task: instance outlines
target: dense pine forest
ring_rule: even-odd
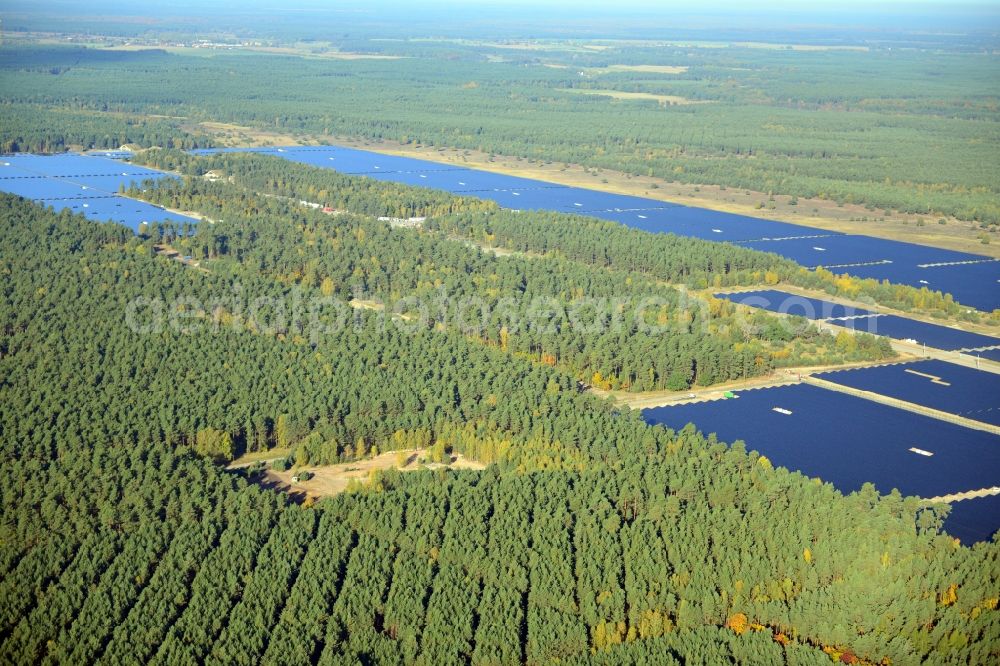
[[[580,380],[604,388],[639,390],[682,389],[763,374],[778,366],[893,357],[888,341],[870,336],[835,336],[819,332],[806,322],[790,323],[764,313],[745,314],[721,300],[698,298],[638,274],[557,257],[511,256],[495,257],[438,233],[393,229],[390,223],[371,219],[393,214],[426,216],[451,215],[461,219],[479,219],[496,208],[479,200],[339,175],[328,170],[288,163],[282,159],[241,153],[204,158],[154,152],[150,162],[216,176],[213,181],[195,177],[132,190],[132,194],[169,207],[199,211],[220,222],[203,226],[183,245],[195,256],[228,266],[233,261],[286,284],[319,291],[323,295],[379,304],[429,325],[447,326],[511,354],[568,370]],[[753,284],[776,263],[797,273],[777,257],[728,245],[671,237],[671,248],[660,256],[675,263],[675,271],[657,278],[706,284]],[[340,208],[342,214],[332,218],[300,204],[311,199]],[[525,213],[525,223],[543,225],[543,217]],[[596,240],[600,236],[590,231],[579,236]]]
[[[1000,539],[966,544],[943,530],[951,505],[864,486],[853,494],[779,465],[741,441],[647,424],[633,404],[707,399],[786,380],[810,369],[903,360],[888,339],[738,305],[714,293],[775,287],[959,324],[999,325],[1000,316],[957,305],[949,294],[815,270],[748,247],[648,232],[581,215],[502,209],[491,201],[361,177],[249,152],[191,154],[201,147],[333,143],[447,151],[455,159],[569,171],[599,190],[611,178],[692,192],[728,190],[765,207],[783,194],[789,206],[848,206],[875,220],[919,214],[986,243],[1000,230],[1000,72],[992,30],[954,34],[945,26],[788,30],[806,41],[748,42],[756,29],[740,25],[709,41],[695,28],[668,42],[638,14],[622,23],[579,17],[545,27],[558,12],[541,8],[479,29],[457,5],[416,11],[401,2],[392,21],[366,2],[358,12],[226,2],[136,9],[114,0],[51,12],[16,0],[0,11],[0,153],[132,148],[130,160],[177,176],[123,186],[117,194],[190,215],[198,223],[142,223],[136,230],[0,193],[0,649],[0,664],[533,665],[1000,664]],[[274,479],[334,470],[356,473],[345,488],[305,494]]]
[[[397,330],[362,310],[356,323],[309,341],[250,321],[210,326],[207,312],[176,312],[178,325],[136,330],[124,316],[136,296],[176,303],[229,303],[235,282],[247,296],[283,296],[290,286],[258,261],[222,263],[206,273],[151,253],[150,242],[114,225],[97,225],[4,196],[0,244],[4,276],[0,357],[4,476],[0,645],[5,661],[61,663],[498,663],[564,661],[572,663],[826,663],[830,661],[985,663],[996,657],[998,551],[992,542],[965,548],[938,532],[942,511],[893,494],[881,497],[870,487],[846,498],[829,485],[777,467],[745,448],[646,425],[634,414],[582,394],[571,375],[445,329]],[[483,472],[387,473],[352,492],[300,507],[213,464],[243,447],[291,443],[322,459],[363,456],[368,448],[441,438],[454,451],[495,463]],[[331,228],[367,228],[346,216],[326,219]],[[280,222],[261,212],[262,243]]]

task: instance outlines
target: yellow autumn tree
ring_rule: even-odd
[[[939,594],[939,603],[943,606],[949,606],[954,604],[957,600],[957,584],[951,584],[948,588]]]
[[[605,381],[603,376],[599,371],[595,371],[592,376],[591,381],[592,385],[599,388],[603,388]]]
[[[671,630],[673,626],[671,619],[663,613],[657,610],[648,609],[641,615],[638,625],[638,633],[640,638],[653,638],[661,636]]]
[[[611,646],[621,644],[625,638],[626,627],[624,622],[600,621],[592,630],[592,643],[594,651],[598,651],[606,649]]]
[[[335,286],[333,280],[329,277],[327,277],[322,280],[320,288],[323,295],[328,297],[332,295],[334,291]]]
[[[854,335],[846,331],[841,331],[837,333],[835,340],[836,347],[843,352],[854,352],[857,348],[857,341]]]
[[[726,626],[738,635],[742,635],[747,629],[749,625],[748,618],[743,612],[732,614],[727,620]]]

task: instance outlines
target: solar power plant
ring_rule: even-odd
[[[574,204],[574,198],[580,198],[568,188],[535,188],[531,189],[486,191],[475,193],[476,196],[494,201],[502,207],[517,210],[534,210],[538,211],[571,212],[567,209]]]
[[[68,209],[98,222],[117,222],[137,231],[142,223],[164,222],[169,221],[195,224],[198,220],[167,211],[157,206],[117,195],[119,188],[126,188],[133,184],[141,185],[143,181],[175,177],[170,174],[132,165],[100,154],[63,154],[52,156],[17,154],[0,157],[0,191],[28,198],[58,210]],[[120,155],[121,151],[107,151]]]
[[[815,320],[824,320],[833,325],[904,341],[910,341],[940,350],[950,351],[1000,346],[1000,339],[981,334],[941,325],[924,322],[894,315],[878,314],[862,309],[813,298],[804,297],[778,290],[757,290],[725,294],[720,292],[716,297],[774,312],[801,316]]]
[[[964,352],[968,355],[974,357],[978,357],[998,362],[1000,362],[1000,349],[986,349],[984,350],[976,350]]]
[[[513,176],[505,176],[503,180],[498,182],[491,174],[464,169],[456,169],[445,171],[391,172],[367,174],[379,180],[399,182],[415,186],[429,187],[459,194],[467,193],[475,195],[496,190],[527,189],[540,189],[539,182]],[[543,189],[565,189],[562,185],[546,185]]]
[[[814,242],[810,239],[794,239],[779,241],[755,241],[746,243],[748,247],[780,254],[810,268],[818,266],[847,266],[853,264],[891,265],[915,266],[928,263],[945,263],[980,260],[984,258],[977,255],[902,242],[862,236],[838,234]]]
[[[191,149],[189,153],[195,155],[207,155],[223,153],[246,153],[269,154],[276,154],[278,149],[263,147],[223,147],[219,148],[209,148]]]
[[[658,201],[634,196],[603,192],[579,187],[561,187],[560,192],[560,198],[559,202],[564,212],[578,213],[599,216],[606,214],[634,212],[637,220],[643,219],[637,216],[645,211],[658,211],[679,209],[683,207],[669,202]]]
[[[677,235],[699,238],[706,240],[738,243],[763,239],[774,239],[827,237],[837,234],[803,226],[699,208],[661,202],[661,206],[656,208],[595,212],[587,213],[593,216],[620,223],[633,228],[655,233],[673,233]],[[765,248],[753,248],[768,252],[775,251],[769,246]]]
[[[971,544],[980,541],[988,541],[998,529],[997,518],[1000,514],[1000,495],[990,495],[951,503],[949,515],[944,522],[944,530],[965,544]]]
[[[735,293],[717,293],[713,295],[717,298],[722,298],[741,304],[784,314],[800,316],[813,320],[820,320],[856,316],[868,316],[875,313],[864,309],[814,298],[807,297],[776,290],[755,290]]]
[[[722,441],[742,440],[776,464],[828,481],[843,492],[856,491],[867,481],[884,493],[896,488],[904,494],[930,498],[1000,485],[1000,436],[808,384],[798,384],[737,392],[736,398],[648,409],[642,413],[647,422],[679,429],[692,422],[705,433],[717,433]]]
[[[426,172],[464,170],[461,166],[430,162],[412,158],[396,156],[340,147],[330,150],[315,149],[307,150],[293,148],[275,148],[272,153],[286,159],[315,166],[334,169],[342,173],[359,175],[385,173],[406,173],[420,171]]]
[[[146,181],[155,181],[175,178],[170,174],[153,172],[149,174],[124,174],[91,176],[69,177],[61,180],[86,187],[91,190],[99,190],[107,192],[117,193],[120,188],[127,189],[133,184],[140,186]]]
[[[86,155],[109,158],[119,160],[127,160],[131,158],[133,152],[129,150],[93,150],[86,153]]]
[[[939,360],[923,360],[914,362],[894,364],[819,373],[816,377],[844,386],[880,394],[981,422],[1000,426],[1000,374],[984,371]]]
[[[10,161],[13,156],[9,155],[0,156],[0,180],[10,179],[31,178],[37,179],[46,177],[45,175],[17,167]]]
[[[846,319],[828,319],[829,323],[861,332],[865,332],[900,340],[907,341],[941,350],[949,351],[990,347],[1000,345],[1000,339],[981,334],[893,315],[876,315]]]
[[[960,303],[986,311],[991,311],[999,307],[997,302],[1000,291],[1000,261],[977,256],[976,263],[961,264],[937,265],[923,263],[915,267],[899,264],[852,267],[843,271],[864,278],[872,278],[920,288],[925,287],[932,290],[953,294]]]
[[[40,202],[57,210],[70,209],[72,212],[82,214],[96,222],[115,222],[128,227],[137,233],[142,223],[169,222],[197,224],[198,220],[171,212],[147,203],[124,197],[111,196],[92,199],[73,199],[47,200]]]
[[[327,146],[270,148],[218,149],[231,152],[252,151],[354,174],[473,195],[492,200],[505,207],[522,210],[547,210],[587,214],[643,230],[739,243],[791,259],[809,268],[824,267],[854,275],[944,291],[953,295],[958,302],[987,312],[1000,307],[1000,263],[991,257],[857,235],[844,234],[794,224],[684,206],[656,200],[564,186],[419,159],[386,155],[357,149]],[[192,151],[204,154],[212,150]]]
[[[12,167],[30,172],[36,175],[63,178],[76,176],[125,174],[132,175],[154,175],[162,173],[145,167],[135,166],[128,163],[94,155],[85,155],[73,153],[67,153],[55,155],[39,155],[27,153],[0,156],[0,178],[7,167]]]
[[[38,201],[54,199],[89,198],[113,196],[113,191],[106,191],[72,183],[68,181],[50,177],[38,177],[34,178],[12,178],[0,179],[0,190],[11,194]]]
[[[746,242],[747,247],[780,254],[810,268],[823,267],[849,266],[861,264],[915,266],[927,263],[943,263],[976,260],[975,255],[901,242],[856,235],[833,235],[822,239],[798,239]]]

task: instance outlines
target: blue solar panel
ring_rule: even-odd
[[[785,314],[800,316],[813,320],[866,315],[872,315],[872,311],[813,298],[806,297],[775,290],[756,290],[726,294],[718,293],[714,296],[745,305]]]
[[[883,493],[897,487],[903,494],[928,498],[1000,485],[1000,436],[810,385],[800,384],[738,392],[738,398],[643,410],[644,420],[678,429],[691,422],[705,432],[717,433],[721,441],[743,440],[774,463],[826,480],[845,493],[857,490],[866,482],[871,482]],[[927,456],[911,451],[913,447],[933,454]]]
[[[943,525],[944,531],[960,540],[963,544],[970,545],[979,541],[989,541],[1000,526],[1000,494],[991,496],[961,500],[950,504],[950,512]]]
[[[904,265],[912,270],[916,264],[973,260],[979,258],[975,255],[857,235],[836,235],[825,238],[797,239],[774,241],[757,241],[744,243],[747,247],[780,254],[810,268],[881,262]],[[879,268],[871,268],[871,272],[878,272]],[[845,272],[854,272],[849,267]]]
[[[364,175],[384,181],[405,183],[409,185],[434,188],[458,194],[463,193],[477,194],[497,190],[526,189],[540,189],[539,182],[512,176],[503,176],[465,169],[456,169],[451,170],[369,173]],[[543,184],[545,189],[563,187],[558,185]]]
[[[44,178],[45,176],[13,166],[6,158],[0,158],[0,180],[26,178]]]
[[[613,211],[588,213],[596,217],[621,223],[633,228],[656,233],[668,233],[714,241],[738,242],[762,238],[780,238],[832,233],[791,224],[679,205],[671,206],[665,203],[649,201],[662,204],[660,208],[641,209],[617,212]],[[773,251],[769,248],[762,251]]]
[[[112,194],[117,193],[120,186],[126,189],[132,184],[139,186],[146,180],[151,180],[155,181],[164,179],[177,178],[171,174],[161,173],[153,173],[151,174],[128,175],[86,176],[58,179],[64,182],[85,186],[93,190],[98,190]]]
[[[976,350],[965,352],[968,356],[977,357],[998,362],[1000,362],[1000,349],[987,349],[983,350]]]
[[[73,212],[81,214],[97,222],[118,222],[137,232],[141,223],[170,222],[197,224],[197,220],[167,211],[151,204],[119,196],[111,196],[98,199],[66,199],[48,200],[41,202],[58,210],[69,209]]]
[[[0,179],[0,191],[30,199],[41,201],[52,199],[88,198],[103,196],[110,196],[109,192],[99,190],[53,178],[11,178],[7,179]]]
[[[418,171],[440,171],[463,170],[461,166],[436,163],[404,157],[388,155],[345,148],[338,148],[330,150],[303,150],[292,148],[279,148],[273,153],[290,160],[320,167],[331,168],[343,173],[352,174],[364,174],[398,172],[403,173]]]
[[[61,177],[126,174],[154,174],[159,172],[143,167],[139,167],[123,162],[95,155],[83,155],[71,153],[55,155],[40,155],[21,153],[2,156],[2,163],[39,175]]]
[[[208,155],[222,153],[251,153],[268,154],[277,153],[277,149],[273,148],[257,147],[224,147],[222,148],[213,148],[193,149],[188,152],[194,155]]]
[[[859,277],[878,279],[920,288],[925,287],[932,290],[953,294],[956,300],[964,305],[986,311],[992,311],[1000,306],[1000,261],[990,260],[976,263],[945,266],[917,266],[901,263],[890,265],[857,267],[844,270]],[[969,255],[979,260],[983,258]]]
[[[131,159],[134,154],[132,151],[126,150],[95,150],[93,151],[88,151],[86,154],[91,156],[102,157],[119,160],[126,160]]]
[[[68,209],[99,222],[118,222],[137,231],[142,222],[171,222],[197,224],[195,219],[166,211],[157,206],[115,195],[119,186],[151,179],[176,178],[170,174],[121,162],[101,154],[63,154],[51,156],[17,154],[0,157],[0,191],[32,199],[58,210]]]
[[[845,386],[877,393],[986,423],[1000,425],[1000,375],[939,360],[922,361],[819,373],[817,377]]]
[[[1000,345],[1000,339],[951,327],[933,324],[893,315],[880,315],[850,319],[830,319],[829,323],[854,330],[888,337],[899,340],[913,340],[917,344],[948,351]]]
[[[479,197],[491,200],[503,207],[518,210],[547,210],[564,211],[567,204],[568,188],[536,188],[534,189],[487,191],[473,193]]]

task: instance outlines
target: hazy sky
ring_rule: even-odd
[[[334,11],[348,9],[375,9],[385,7],[405,7],[418,12],[420,7],[447,8],[460,11],[476,8],[501,9],[515,7],[526,7],[542,9],[581,9],[621,12],[641,10],[659,13],[677,12],[687,14],[702,12],[731,11],[742,13],[785,11],[797,14],[820,13],[867,13],[889,11],[951,13],[1000,11],[1000,0],[960,0],[956,2],[944,2],[940,0],[877,0],[870,2],[859,0],[760,0],[743,1],[737,0],[567,0],[425,0],[414,2],[395,0],[148,0],[138,3],[131,0],[91,0],[87,3],[76,0],[5,0],[0,7],[0,13],[13,8],[20,10],[31,8],[37,11],[51,10],[95,13],[112,9],[134,15],[146,13],[181,13],[208,9],[240,12],[248,9],[278,11],[301,9],[325,9]]]
[[[81,16],[93,21],[111,17],[139,17],[153,19],[153,25],[161,21],[202,23],[216,19],[228,25],[250,16],[257,25],[271,18],[309,22],[308,16],[324,23],[332,18],[344,24],[359,23],[397,24],[425,31],[438,26],[465,24],[484,28],[493,25],[518,23],[530,27],[535,19],[538,29],[562,27],[571,30],[573,25],[593,18],[608,19],[608,28],[618,25],[707,30],[717,27],[740,30],[807,27],[856,28],[940,32],[1000,32],[1000,0],[960,0],[951,3],[938,0],[808,0],[754,0],[746,3],[733,0],[495,0],[424,0],[417,2],[401,0],[168,0],[0,0],[0,16],[8,27],[24,16]],[[642,23],[647,17],[655,23]],[[344,20],[351,15],[356,21]]]

